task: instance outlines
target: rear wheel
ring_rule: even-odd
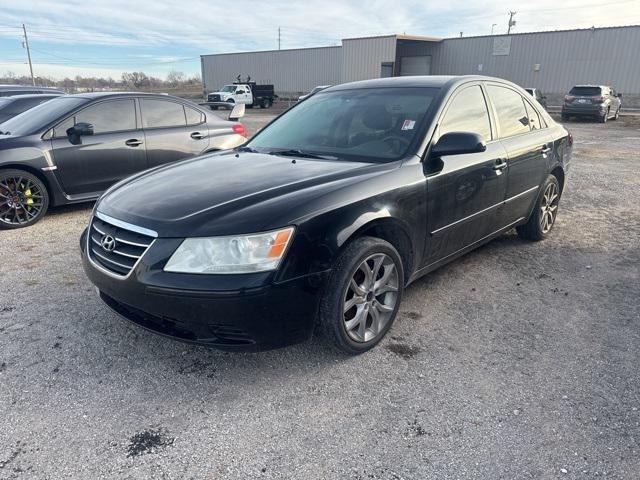
[[[49,197],[47,189],[41,180],[31,173],[21,170],[8,169],[0,171],[0,229],[14,229],[29,226],[40,220],[45,214],[49,205]]]
[[[606,123],[609,117],[610,112],[608,108],[599,119],[600,123]]]
[[[397,251],[389,242],[373,237],[363,237],[353,241],[338,258],[334,268],[321,304],[319,320],[322,332],[339,350],[353,355],[362,353],[374,347],[386,334],[394,322],[402,297],[404,285],[404,275],[402,261]]]
[[[549,175],[544,184],[533,211],[527,223],[517,228],[518,235],[522,238],[536,241],[544,239],[550,232],[556,220],[561,192],[558,180],[554,175]]]
[[[614,118],[613,116],[613,120],[618,120],[619,118],[620,112],[620,108],[618,108],[615,113]]]
[[[570,117],[569,116],[569,115],[563,113],[562,115],[561,113],[561,117],[562,121],[568,121]]]
[[[218,110],[218,106],[214,105],[210,105],[210,109],[213,110]]]

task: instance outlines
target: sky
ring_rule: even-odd
[[[640,24],[640,0],[535,0],[449,0],[445,2],[438,0],[307,0],[299,2],[288,0],[255,1],[183,0],[2,0],[0,11],[0,76],[10,71],[18,75],[28,74],[27,56],[22,44],[22,24],[26,24],[35,74],[58,79],[77,75],[119,78],[124,71],[142,71],[161,78],[173,70],[191,75],[200,73],[200,54],[278,49],[278,27],[281,32],[281,49],[317,46],[339,45],[342,38],[399,33],[445,37],[482,35],[506,32],[510,10],[516,11],[514,33],[536,31]]]

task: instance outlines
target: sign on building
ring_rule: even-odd
[[[510,55],[511,40],[511,36],[501,36],[497,37],[494,37],[493,42],[493,49],[492,56],[501,56]]]

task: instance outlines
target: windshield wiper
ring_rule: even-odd
[[[10,132],[8,131],[5,132],[1,131],[0,130],[0,135],[10,135]]]
[[[259,152],[251,147],[245,146],[242,146],[234,148],[235,151],[244,152],[257,153]]]
[[[334,156],[319,154],[298,149],[286,149],[284,150],[275,150],[268,152],[271,155],[291,156],[296,157],[315,159],[333,160],[337,160],[338,158]]]

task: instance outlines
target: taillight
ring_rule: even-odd
[[[571,102],[575,99],[575,96],[569,95],[565,95],[564,99],[565,101],[570,103]]]
[[[568,145],[571,146],[573,145],[574,140],[573,136],[571,132],[568,132],[568,136],[567,141],[568,139]]]
[[[246,137],[246,130],[243,124],[237,123],[239,124],[234,124],[232,127],[233,132],[240,135],[244,137]]]
[[[604,101],[604,97],[600,96],[596,97],[593,97],[592,99],[592,103],[602,103]]]

